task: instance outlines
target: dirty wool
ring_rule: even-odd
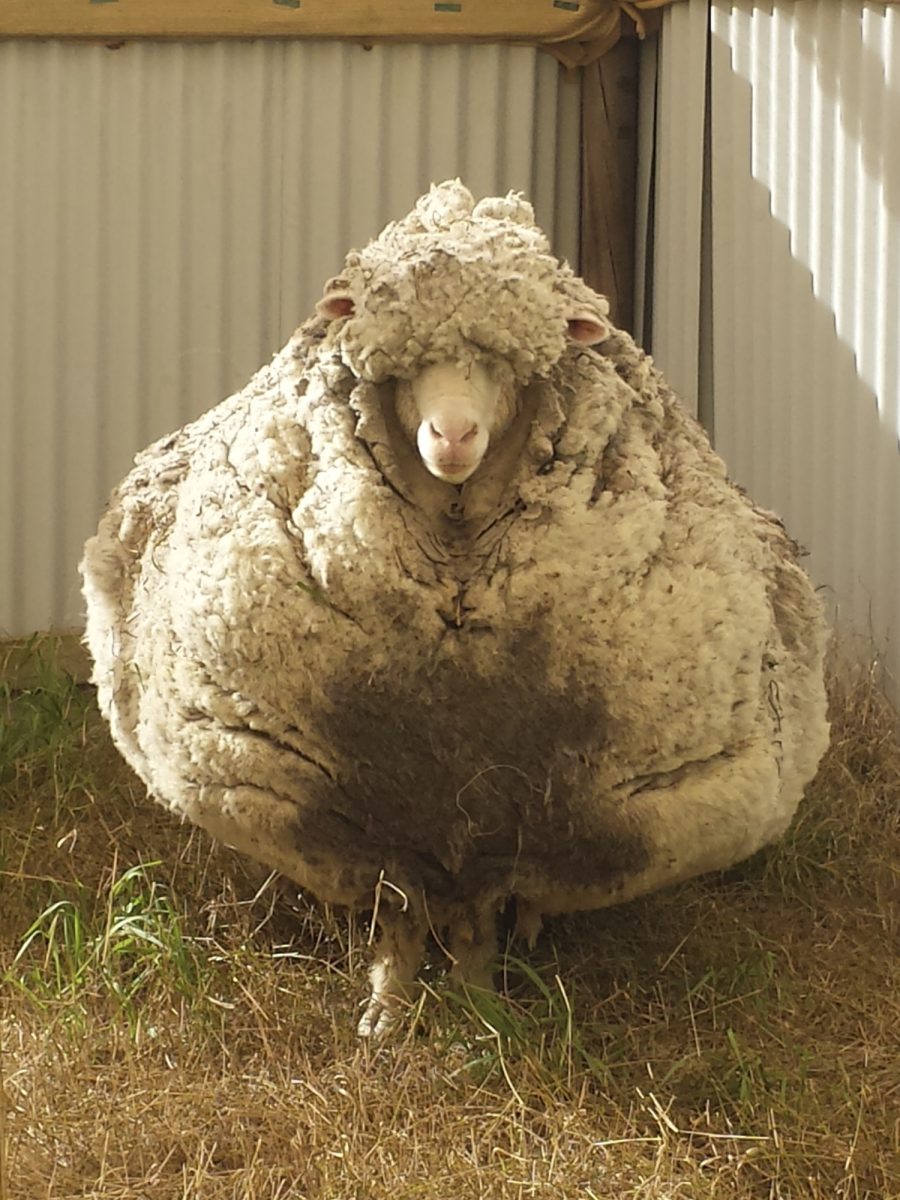
[[[723,464],[642,350],[609,323],[607,303],[553,256],[527,202],[516,194],[479,201],[453,180],[434,188],[329,280],[317,312],[244,390],[143,452],[113,497],[82,562],[94,680],[116,744],[156,800],[328,902],[371,911],[380,931],[362,1034],[383,1034],[395,1018],[432,934],[464,982],[486,985],[496,951],[496,916],[514,900],[520,933],[534,937],[543,915],[607,906],[744,858],[784,833],[827,745],[822,659],[827,635],[818,601],[783,525],[730,484]]]

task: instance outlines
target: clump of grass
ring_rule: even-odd
[[[54,660],[52,646],[35,638],[30,659],[27,684],[19,687],[9,678],[0,678],[0,787],[7,788],[19,782],[39,787],[49,783],[57,800],[78,786],[82,768],[78,753],[85,743],[85,724],[93,703],[92,690],[77,683],[72,676],[58,668]]]
[[[111,998],[134,1032],[138,1026],[141,1002],[149,988],[163,986],[192,1001],[199,996],[205,979],[204,958],[195,939],[184,936],[182,915],[165,886],[152,876],[160,861],[146,863],[140,862],[118,874],[113,868],[105,892],[89,895],[83,886],[51,902],[27,928],[4,980],[46,1012],[56,1010],[82,1028],[90,1010],[102,999]]]
[[[426,985],[417,1013],[421,1021],[427,998],[436,1002],[425,1025],[428,1036],[460,1061],[455,1070],[483,1081],[499,1075],[511,1085],[509,1063],[530,1057],[536,1071],[551,1083],[567,1083],[570,1087],[575,1077],[587,1073],[603,1080],[608,1073],[603,1059],[587,1051],[580,1031],[571,985],[567,988],[557,963],[538,966],[508,952],[502,959],[502,989],[498,992],[476,988]]]

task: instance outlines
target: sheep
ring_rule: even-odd
[[[436,186],[362,251],[352,251],[310,318],[242,391],[143,452],[112,498],[82,559],[87,633],[99,703],[121,752],[159,802],[325,901],[371,912],[379,934],[360,1034],[379,1037],[389,1029],[409,996],[431,931],[465,985],[490,986],[498,913],[514,898],[520,932],[532,942],[544,917],[615,904],[743,859],[783,835],[828,743],[823,658],[827,632],[818,598],[782,525],[733,486],[702,430],[682,408],[647,355],[609,321],[608,304],[555,258],[521,194],[475,200],[457,179]]]

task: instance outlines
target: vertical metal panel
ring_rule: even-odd
[[[653,276],[653,328],[651,349],[655,358],[690,410],[696,414],[698,397],[700,315],[700,251],[703,185],[704,132],[706,111],[706,71],[708,28],[708,0],[690,0],[667,9],[664,17],[657,96],[657,142]]]
[[[639,67],[638,96],[638,128],[635,229],[635,296],[634,329],[635,337],[640,344],[650,347],[652,285],[651,270],[652,258],[651,241],[654,182],[654,161],[657,136],[657,99],[659,64],[658,59],[658,38],[655,34],[643,43]]]
[[[368,51],[349,44],[261,41],[186,45],[135,43],[118,50],[49,42],[0,42],[0,578],[0,634],[77,626],[81,610],[75,566],[109,489],[143,445],[196,415],[245,381],[311,310],[324,280],[338,270],[349,247],[365,242],[435,180],[460,175],[478,195],[525,189],[562,257],[578,262],[579,92],[550,57],[530,49],[496,46],[380,46]]]
[[[811,549],[811,571],[832,602],[840,623],[873,638],[886,656],[896,697],[900,678],[900,351],[900,7],[849,0],[781,0],[762,6],[746,0],[712,0],[712,75],[713,297],[716,439],[733,475],[760,501],[781,513],[796,536]]]

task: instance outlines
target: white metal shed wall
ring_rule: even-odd
[[[688,290],[706,273],[711,330],[701,330],[701,353],[711,353],[711,391],[715,442],[734,476],[758,501],[780,513],[796,537],[810,549],[809,567],[843,626],[873,639],[886,658],[893,697],[900,697],[900,132],[900,7],[849,0],[778,0],[774,3],[711,0],[709,29],[710,101],[708,115],[694,107],[672,115],[662,134],[675,161],[683,138],[695,148],[698,121],[708,120],[709,234],[698,257],[695,249],[696,211],[689,213],[691,239],[673,228],[671,199],[658,195],[657,236],[667,239],[661,295],[678,295],[678,272]],[[666,329],[684,319],[654,298],[654,351],[665,371],[671,342]],[[697,59],[696,42],[689,58],[665,29],[660,54],[673,75]],[[702,370],[697,385],[704,409]]]
[[[135,452],[240,387],[310,312],[324,281],[339,270],[346,249],[364,242],[436,180],[459,175],[479,195],[526,190],[558,253],[577,262],[580,93],[551,58],[532,49],[490,46],[380,46],[367,51],[349,44],[267,41],[203,44],[130,44],[117,51],[73,44],[8,41],[0,50],[0,635],[80,626],[81,607],[75,566],[111,486],[125,473]]]

